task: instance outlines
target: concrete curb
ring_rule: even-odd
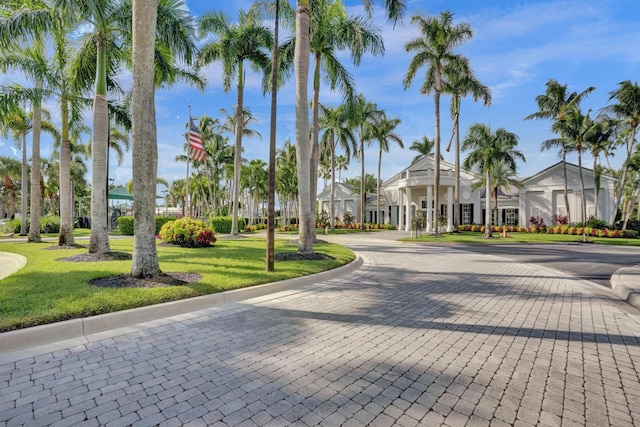
[[[363,265],[363,260],[360,256],[345,266],[311,275],[256,286],[154,305],[65,321],[7,332],[0,333],[0,355],[56,342],[84,337],[102,332],[214,307],[290,290],[304,291],[314,284],[351,273]]]
[[[0,280],[5,278],[19,270],[25,266],[27,262],[27,258],[21,255],[13,253],[5,252],[0,252],[0,258],[1,262],[0,264],[2,267],[0,270]]]
[[[614,291],[622,300],[639,309],[640,309],[640,265],[629,267],[623,267],[615,271],[611,278],[611,286]]]

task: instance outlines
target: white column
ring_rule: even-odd
[[[453,217],[452,212],[453,214],[453,187],[448,186],[447,191],[447,232],[452,232],[453,230],[453,220],[452,222]]]
[[[426,214],[426,230],[425,230],[427,233],[432,232],[432,224],[431,226],[432,220],[432,201],[433,197],[432,194],[432,190],[433,190],[431,186],[427,186],[427,190],[426,205],[427,209]]]
[[[404,228],[404,197],[404,193],[403,191],[399,189],[398,191],[399,195],[398,201],[399,200],[398,221],[398,230],[403,230]]]
[[[412,223],[411,205],[412,199],[411,188],[407,186],[406,191],[406,220],[405,231],[411,231]]]

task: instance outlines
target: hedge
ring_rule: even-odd
[[[232,226],[232,217],[224,216],[219,216],[215,217],[209,217],[209,224],[213,229],[215,233],[227,234],[231,234]]]
[[[121,234],[126,235],[134,235],[134,217],[128,216],[122,216],[118,218],[118,226]],[[157,236],[162,226],[167,222],[175,220],[175,218],[170,216],[160,216],[155,218],[155,232]]]

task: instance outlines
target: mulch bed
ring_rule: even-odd
[[[183,286],[201,280],[202,275],[194,273],[187,273],[172,272],[168,273],[162,273],[155,277],[143,279],[135,278],[126,274],[101,278],[92,280],[89,283],[94,286],[109,288],[150,288],[176,286]]]

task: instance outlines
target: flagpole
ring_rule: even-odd
[[[190,215],[190,211],[189,188],[189,177],[190,153],[189,135],[191,123],[191,105],[189,101],[188,106],[189,116],[188,127],[188,131],[186,135],[187,143],[187,169],[185,195],[185,218],[188,218]]]

